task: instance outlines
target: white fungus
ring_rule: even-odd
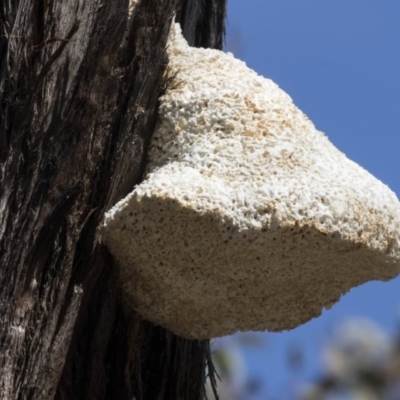
[[[148,320],[161,325],[184,337],[198,339],[220,336],[238,331],[261,330],[279,331],[293,328],[317,316],[352,288],[370,280],[388,280],[400,273],[400,206],[394,192],[336,149],[275,83],[258,75],[230,54],[215,50],[190,48],[182,36],[179,26],[173,26],[168,49],[171,73],[176,75],[172,86],[161,99],[158,125],[152,139],[144,181],[107,213],[101,231],[102,238],[119,263],[121,278],[128,303]]]

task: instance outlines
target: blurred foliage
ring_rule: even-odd
[[[302,383],[294,400],[400,400],[400,325],[397,335],[390,335],[371,321],[365,319],[353,318],[339,325],[335,330],[321,351],[321,355],[324,367],[320,377],[316,378],[312,383]],[[260,387],[260,382],[254,381],[248,378],[242,356],[243,346],[261,347],[265,345],[265,336],[250,333],[217,340],[213,346],[213,359],[220,378],[217,390],[221,400],[247,400],[261,397],[253,396]],[[304,366],[303,353],[300,347],[293,346],[288,352],[288,361],[292,369],[301,370]],[[208,400],[215,400],[214,396],[208,391]]]
[[[257,348],[262,348],[266,343],[265,336],[259,333],[243,333],[223,338],[216,339],[212,344],[212,354],[213,362],[220,379],[217,385],[219,400],[246,400],[249,394],[258,390],[258,382],[248,378],[242,354],[243,349],[250,347]],[[211,385],[207,384],[206,392],[208,400],[216,400],[211,389]]]
[[[372,322],[364,319],[352,319],[341,325],[334,334],[330,341],[323,350],[323,356],[325,367],[325,372],[323,376],[304,390],[299,399],[304,400],[400,400],[400,335],[392,337]]]

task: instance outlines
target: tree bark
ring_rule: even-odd
[[[190,45],[222,48],[226,0],[140,0],[128,25],[128,0],[3,0],[0,4],[0,363],[0,399],[38,399],[202,400],[206,365],[213,376],[208,341],[191,341],[183,339],[142,319],[125,305],[119,289],[117,268],[106,248],[99,243],[96,230],[105,212],[141,180],[146,152],[157,117],[158,98],[168,86],[166,44],[171,21],[175,12]]]

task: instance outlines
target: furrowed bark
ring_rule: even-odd
[[[132,22],[126,35],[128,0],[2,0],[0,8],[0,399],[133,399],[202,399],[206,364],[210,362],[208,341],[200,342],[184,340],[161,328],[144,321],[124,304],[119,292],[117,269],[111,256],[98,240],[96,229],[105,211],[134,188],[141,178],[148,144],[156,121],[158,100],[168,84],[166,71],[167,59],[165,49],[169,28],[175,10],[190,44],[220,48],[222,44],[226,0],[141,0],[135,9]]]

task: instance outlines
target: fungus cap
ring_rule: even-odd
[[[400,206],[394,192],[336,149],[275,83],[258,75],[230,54],[215,50],[188,47],[177,26],[171,29],[169,48],[170,68],[176,76],[174,84],[161,99],[158,124],[152,139],[144,181],[107,213],[101,231],[102,239],[119,262],[124,291],[129,304],[147,319],[187,338],[201,339],[229,334],[237,331],[262,330],[279,331],[294,328],[319,314],[352,288],[370,280],[388,280],[400,273]]]

